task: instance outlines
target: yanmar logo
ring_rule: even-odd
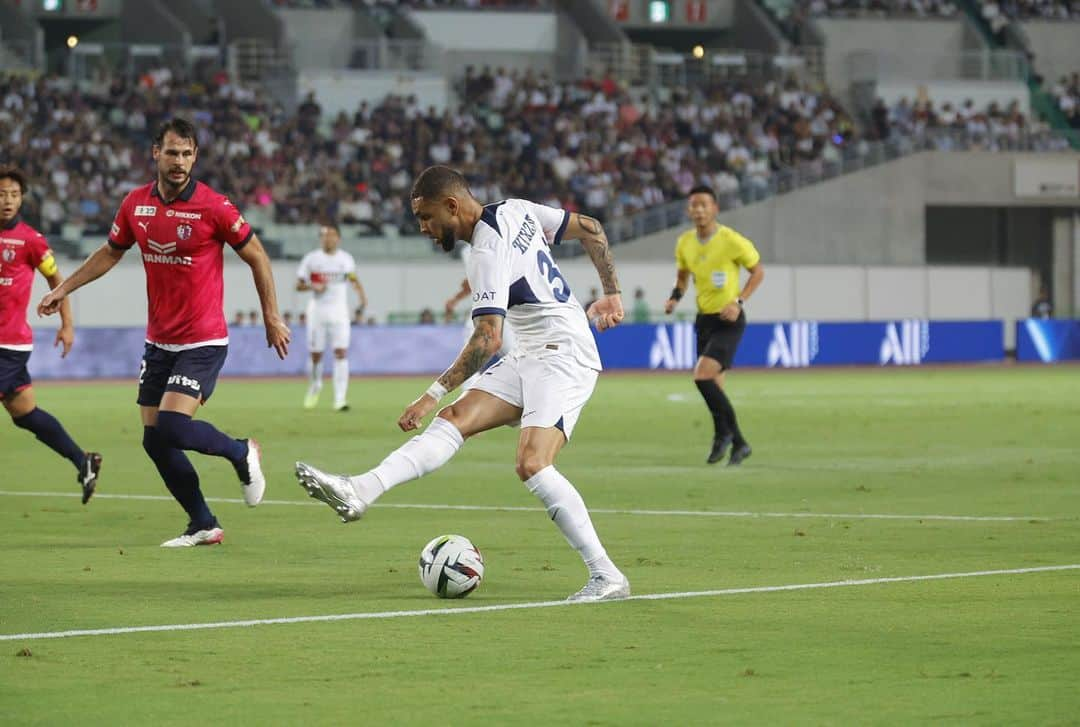
[[[139,205],[135,207],[134,216],[139,217],[145,216],[148,217],[152,217],[156,215],[157,207],[152,205]]]
[[[10,277],[0,277],[0,286],[7,287],[12,286],[14,282],[14,278]]]
[[[142,257],[145,262],[160,264],[189,266],[193,264],[193,259],[189,256],[180,256],[172,254],[176,251],[177,245],[175,242],[162,244],[152,240],[148,240],[147,245],[150,251],[142,253]]]

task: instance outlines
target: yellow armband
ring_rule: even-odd
[[[54,256],[50,253],[43,258],[37,269],[45,276],[50,277],[57,274],[58,268]]]

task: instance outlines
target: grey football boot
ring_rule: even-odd
[[[361,519],[369,505],[359,498],[347,477],[326,473],[302,462],[295,462],[295,472],[299,483],[307,492],[309,496],[325,503],[331,507],[345,523],[352,522]]]

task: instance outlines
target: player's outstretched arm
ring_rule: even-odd
[[[237,254],[251,268],[255,285],[260,301],[267,339],[268,346],[275,349],[280,358],[284,359],[288,352],[288,345],[291,340],[291,335],[278,310],[275,287],[270,260],[257,235],[252,235],[251,239],[237,250]]]
[[[458,291],[445,302],[444,309],[445,319],[448,321],[452,320],[456,306],[465,298],[471,294],[471,289],[468,278],[464,278]]]
[[[590,257],[599,275],[604,294],[588,308],[587,315],[600,332],[620,324],[624,317],[619,285],[612,253],[606,235],[600,222],[589,216],[572,212],[564,236],[571,239],[578,239]]]
[[[84,285],[100,277],[112,269],[123,256],[125,249],[115,247],[106,242],[95,251],[73,272],[71,276],[64,280],[43,297],[37,308],[37,312],[39,316],[51,315],[62,310],[66,297]]]
[[[59,309],[61,324],[56,336],[54,347],[62,344],[61,358],[65,358],[72,348],[74,341],[74,326],[71,306],[68,297],[61,301]],[[51,290],[55,290],[64,280],[63,276],[57,271],[45,276]]]
[[[422,420],[437,407],[440,400],[448,393],[458,387],[485,365],[499,350],[502,344],[503,315],[492,314],[474,317],[475,327],[469,340],[454,362],[428,389],[424,394],[406,408],[399,420],[399,427],[404,431],[410,431],[419,427]]]

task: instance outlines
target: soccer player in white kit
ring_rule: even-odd
[[[334,395],[334,410],[348,411],[347,395],[349,376],[348,352],[351,332],[351,320],[347,289],[350,284],[355,289],[361,309],[366,308],[367,301],[365,292],[357,277],[355,259],[347,252],[340,249],[340,231],[336,225],[328,224],[320,228],[320,249],[309,252],[302,259],[297,272],[297,290],[314,292],[306,310],[308,346],[311,360],[308,366],[309,383],[303,406],[310,410],[317,405],[322,387],[323,364],[322,359],[328,340],[333,351],[334,359],[332,376]]]
[[[403,432],[418,429],[423,418],[436,409],[441,399],[482,368],[501,345],[504,317],[512,325],[518,341],[513,351],[490,368],[455,402],[441,410],[426,429],[385,458],[379,466],[354,478],[329,474],[297,461],[297,478],[310,495],[329,504],[345,522],[358,520],[375,500],[394,486],[422,476],[446,464],[469,436],[504,425],[521,425],[515,470],[528,489],[542,501],[550,517],[588,567],[589,581],[569,600],[592,601],[626,598],[630,593],[629,581],[606,554],[579,492],[554,466],[555,457],[569,439],[582,409],[592,393],[602,364],[588,324],[590,319],[601,332],[622,322],[623,310],[612,256],[602,227],[595,219],[519,199],[483,206],[471,195],[464,177],[446,166],[426,168],[412,188],[412,206],[422,232],[449,253],[460,238],[473,247],[467,268],[473,303],[474,333],[452,365],[400,416],[398,423]],[[581,240],[599,274],[605,295],[590,307],[587,318],[551,256],[551,247],[565,237]]]

